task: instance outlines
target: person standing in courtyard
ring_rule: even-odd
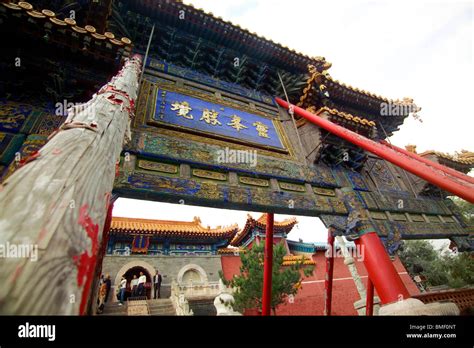
[[[111,287],[111,281],[110,276],[111,275],[107,274],[104,282],[106,286],[105,302],[107,302],[109,295]]]
[[[131,281],[130,285],[131,291],[131,296],[133,297],[137,296],[137,292],[138,280],[136,275],[134,275],[132,280]]]
[[[153,278],[154,292],[154,299],[160,298],[160,290],[162,279],[162,277],[158,270],[156,270],[156,273]]]
[[[106,285],[104,281],[100,286],[99,292],[98,303],[97,314],[101,314],[103,311],[105,304],[106,289]]]
[[[138,279],[138,296],[144,296],[145,290],[146,277],[143,272],[140,272],[140,276]]]
[[[124,300],[125,298],[125,293],[127,281],[128,280],[124,277],[126,276],[122,276],[121,281],[119,287],[119,305],[123,305]]]

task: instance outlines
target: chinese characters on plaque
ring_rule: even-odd
[[[189,119],[194,119],[193,115],[190,114],[191,108],[188,102],[185,101],[181,102],[176,101],[171,104],[171,110],[176,112],[176,117],[183,117]],[[213,109],[211,110],[207,109],[203,109],[201,117],[199,120],[211,125],[216,126],[222,126],[222,123],[218,119],[219,113]],[[247,129],[249,127],[242,125],[242,118],[236,115],[232,115],[231,122],[227,123],[227,125],[239,131],[243,129]],[[256,131],[260,137],[269,138],[268,133],[268,126],[267,126],[261,122],[254,122],[252,125],[254,126]]]
[[[276,115],[270,114],[266,117],[257,113],[252,113],[222,105],[179,93],[160,89],[157,95],[157,105],[153,119],[155,121],[180,128],[209,134],[222,136],[229,140],[234,139],[247,142],[251,144],[267,146],[281,149],[285,149],[281,140],[277,127],[271,117]]]

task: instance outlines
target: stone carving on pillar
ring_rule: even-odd
[[[347,266],[350,272],[356,286],[358,292],[360,296],[360,300],[354,302],[354,307],[359,315],[365,315],[366,311],[366,290],[361,278],[360,277],[356,267],[355,262],[353,257],[349,251],[342,236],[336,236],[336,239],[344,257],[344,262]],[[374,298],[374,313],[376,316],[380,307],[380,300],[376,295]]]
[[[232,316],[238,316],[243,315],[233,309],[233,305],[235,301],[233,296],[229,290],[220,279],[219,281],[219,294],[214,301],[214,305],[217,311],[217,316],[225,316],[223,315]]]

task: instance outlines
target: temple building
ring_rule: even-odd
[[[243,229],[236,234],[229,244],[234,247],[247,248],[251,248],[254,243],[259,243],[261,239],[265,237],[265,221],[266,215],[263,213],[259,219],[254,219],[249,213],[248,215],[246,223]],[[297,222],[296,218],[292,218],[283,221],[274,223],[274,245],[283,242],[288,251],[288,248],[286,238],[294,226]]]
[[[240,254],[252,247],[254,243],[261,243],[265,241],[266,215],[255,218],[249,214],[243,228],[239,229],[237,224],[213,228],[203,226],[200,218],[196,217],[191,222],[113,217],[108,242],[107,253],[102,264],[102,273],[111,275],[113,285],[117,285],[123,275],[127,278],[127,297],[130,293],[129,284],[133,276],[143,272],[147,278],[147,298],[151,299],[151,278],[158,269],[163,278],[162,297],[169,298],[172,294],[172,285],[173,281],[182,289],[182,293],[198,315],[213,315],[211,303],[217,293],[217,286],[220,270],[227,280],[240,273]],[[283,243],[287,251],[282,266],[291,266],[298,262],[314,268],[313,274],[303,279],[298,294],[288,302],[277,308],[277,315],[323,315],[324,306],[325,255],[327,247],[326,243],[307,243],[289,240],[288,235],[297,223],[297,218],[290,218],[282,221],[274,221],[274,244]],[[364,315],[365,298],[362,299],[353,277],[342,254],[335,258],[334,284],[334,315]],[[419,291],[398,258],[394,256],[393,263],[407,287],[413,295],[417,295]],[[354,260],[361,281],[366,285],[367,275],[362,260],[358,259],[353,244],[348,249],[355,255]],[[251,310],[243,314],[252,315]],[[196,301],[200,301],[200,307],[196,305]],[[207,311],[202,310],[207,303]]]
[[[102,273],[112,275],[113,284],[118,284],[122,275],[127,277],[127,294],[129,294],[129,284],[133,276],[143,272],[147,278],[146,288],[148,298],[151,298],[151,280],[157,269],[163,275],[163,295],[169,297],[172,278],[179,283],[188,283],[201,284],[218,283],[218,272],[221,268],[218,249],[227,246],[230,241],[238,233],[238,225],[236,224],[230,226],[213,228],[203,226],[200,219],[196,217],[190,222],[113,217],[109,234],[107,248],[107,253],[104,259]]]

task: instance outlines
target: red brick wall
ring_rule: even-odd
[[[316,263],[313,275],[303,280],[302,286],[295,297],[293,303],[286,303],[277,307],[277,315],[323,315],[324,307],[325,256],[323,251],[319,251],[312,257]],[[343,257],[336,257],[334,264],[332,312],[333,315],[357,315],[353,305],[354,302],[360,299],[358,292],[347,266],[345,265]],[[231,255],[233,256],[221,256],[222,266],[225,278],[230,279],[240,272],[240,257]],[[399,273],[409,292],[414,295],[419,293],[418,289],[407,273],[405,268],[397,257],[393,263]],[[367,273],[362,261],[356,259],[356,266],[360,276],[366,286],[367,280]]]

